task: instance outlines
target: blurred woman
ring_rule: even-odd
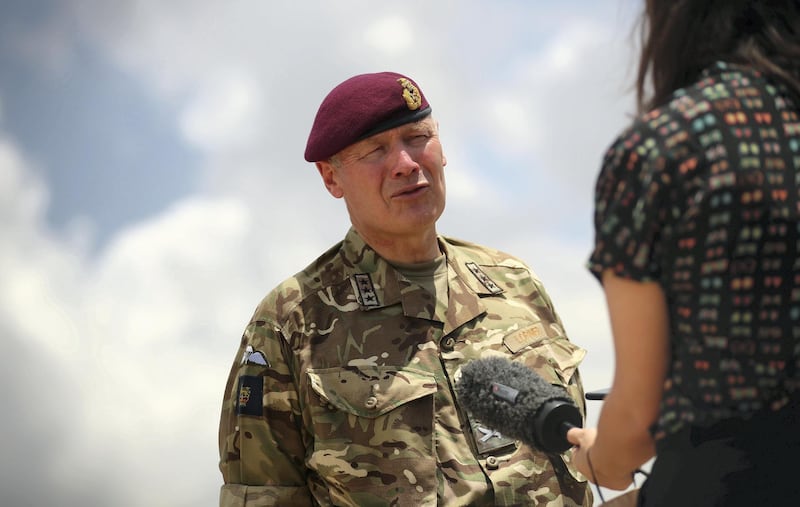
[[[577,467],[596,484],[613,489],[627,489],[635,470],[655,455],[656,459],[639,495],[639,506],[784,505],[800,496],[794,457],[800,448],[800,364],[800,89],[800,0],[646,0],[641,22],[642,44],[636,87],[640,114],[608,149],[596,184],[595,245],[588,266],[604,286],[614,341],[616,366],[611,389],[602,407],[597,428],[570,430],[569,440],[577,446]]]

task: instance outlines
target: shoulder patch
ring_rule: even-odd
[[[266,356],[263,352],[256,350],[250,345],[248,345],[241,359],[241,364],[255,364],[269,367],[271,366]]]
[[[248,355],[246,360],[246,364],[255,364],[269,367],[270,365],[264,354],[260,351],[254,351]]]
[[[259,376],[248,376],[239,376],[238,387],[238,395],[237,414],[241,415],[260,416],[263,414],[263,378]]]
[[[498,294],[504,291],[489,277],[489,276],[485,274],[475,262],[467,262],[465,265],[469,270],[477,279],[490,293],[494,294]]]

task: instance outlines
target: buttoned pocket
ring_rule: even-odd
[[[358,493],[358,498],[341,498],[342,504],[362,505],[371,498],[413,500],[415,505],[435,503],[436,487],[434,410],[437,387],[435,376],[409,367],[365,366],[306,370],[307,380],[317,400],[309,400],[314,439],[313,451],[308,464],[326,481],[335,485],[328,491],[338,491],[346,497]]]
[[[420,398],[434,394],[436,390],[435,378],[428,373],[407,368],[398,368],[381,366],[372,367],[336,368],[307,371],[311,387],[319,396],[340,410],[360,417],[373,418],[381,416],[394,409]]]

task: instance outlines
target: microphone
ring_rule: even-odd
[[[550,384],[530,368],[502,357],[488,357],[471,361],[462,367],[461,376],[455,387],[459,399],[473,415],[502,434],[522,441],[544,452],[561,454],[573,445],[566,439],[566,432],[573,427],[582,427],[582,419],[579,409],[563,387]]]

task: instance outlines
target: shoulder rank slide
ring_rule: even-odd
[[[485,274],[475,262],[467,262],[465,265],[469,270],[477,279],[490,293],[494,294],[498,294],[504,291],[489,277],[489,276]]]
[[[363,273],[359,273],[354,275],[353,279],[355,288],[358,294],[359,301],[363,307],[377,307],[381,305],[376,294],[373,283],[369,274]]]

